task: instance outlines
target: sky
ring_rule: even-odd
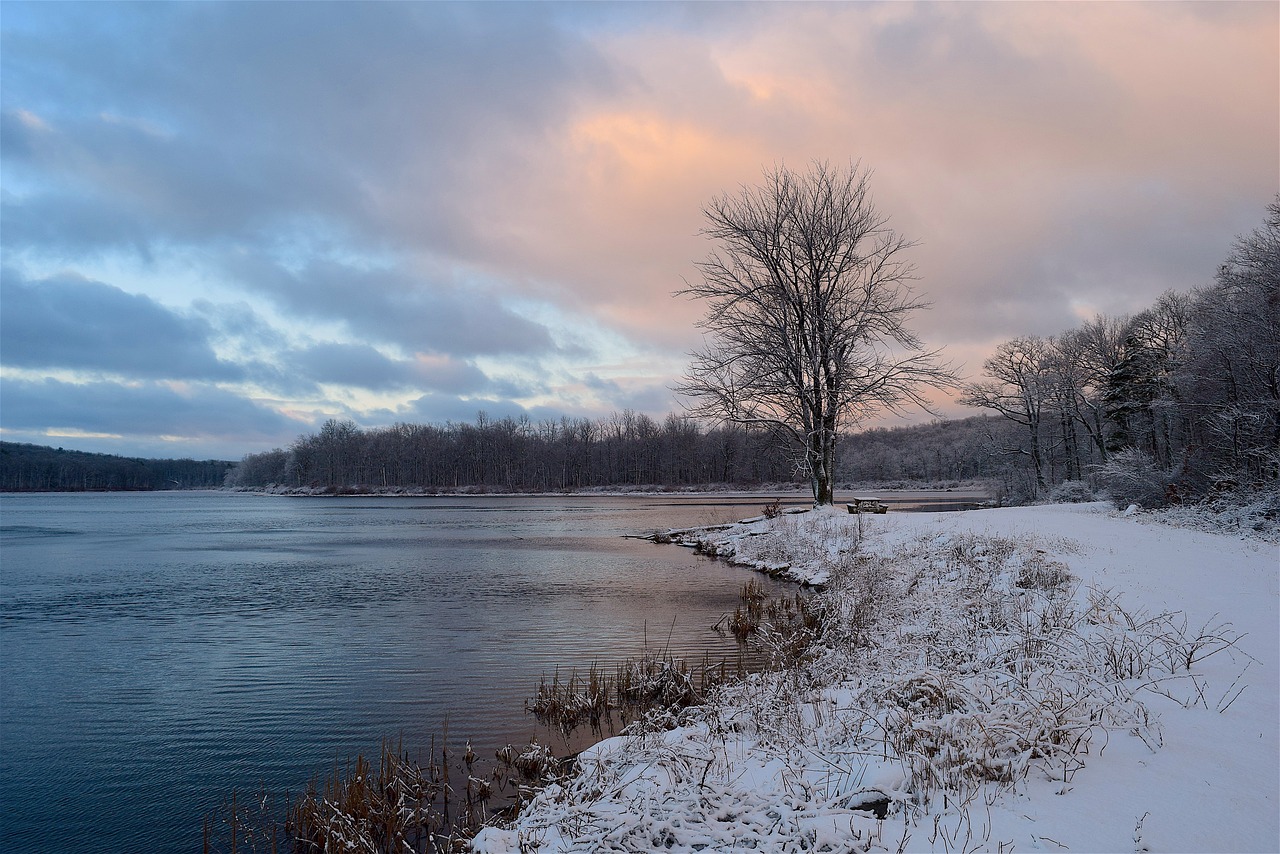
[[[368,426],[526,415],[531,419],[682,411],[672,388],[700,343],[701,304],[676,296],[714,247],[700,232],[710,199],[758,183],[767,168],[856,163],[869,172],[874,205],[911,241],[917,292],[932,304],[911,326],[973,380],[996,344],[1022,334],[1055,335],[1096,315],[1140,312],[1162,292],[1206,285],[1238,236],[1256,228],[1280,186],[1280,5],[1273,3],[216,3],[3,3],[0,19],[0,438],[125,455],[230,459],[288,444],[333,417]],[[976,414],[940,397],[937,415]],[[878,424],[931,419],[922,411]]]

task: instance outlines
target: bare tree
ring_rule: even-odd
[[[721,247],[698,265],[703,280],[678,293],[707,302],[707,314],[699,324],[707,335],[677,390],[689,397],[691,413],[723,422],[765,426],[790,441],[810,479],[816,506],[833,503],[836,433],[881,410],[900,411],[909,404],[925,405],[924,390],[954,385],[954,375],[904,324],[912,313],[927,306],[911,292],[912,266],[902,257],[912,244],[888,226],[888,218],[876,210],[868,193],[868,175],[854,163],[844,170],[818,162],[804,175],[779,167],[766,171],[762,185],[715,198],[703,211],[708,224],[703,232]]]
[[[1099,315],[1077,329],[1069,330],[1057,338],[1057,348],[1064,382],[1070,383],[1073,399],[1071,403],[1072,415],[1086,430],[1100,462],[1105,463],[1108,455],[1106,437],[1106,399],[1107,385],[1112,374],[1124,357],[1124,339],[1131,320],[1127,317],[1115,318]]]
[[[1041,425],[1055,385],[1049,360],[1054,348],[1054,340],[1032,335],[1013,339],[998,346],[994,354],[984,362],[984,371],[991,380],[972,383],[966,387],[961,404],[994,410],[1027,429],[1027,448],[1003,448],[1005,452],[1022,454],[1029,458],[1034,471],[1037,494],[1047,488],[1044,470],[1044,456],[1041,439]]]

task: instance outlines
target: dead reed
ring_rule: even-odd
[[[401,746],[384,741],[376,765],[362,754],[334,769],[324,781],[313,779],[301,797],[289,803],[282,821],[265,792],[246,800],[235,793],[217,812],[205,819],[203,842],[204,854],[251,854],[353,852],[366,854],[453,854],[467,850],[467,841],[494,817],[516,811],[530,797],[562,774],[565,763],[536,741],[519,748],[508,745],[496,751],[494,763],[482,763],[468,740],[462,753],[448,747],[447,728],[438,748],[434,740],[425,765],[411,759]]]
[[[545,677],[540,682],[535,696],[526,701],[525,708],[541,721],[567,735],[586,723],[593,733],[614,732],[630,720],[656,712],[671,712],[704,702],[714,688],[745,673],[742,659],[732,663],[723,658],[713,663],[708,655],[698,664],[661,652],[648,652],[638,657],[625,660],[610,675],[594,663],[584,678],[574,671],[567,680],[561,680],[557,671],[549,682]]]
[[[747,644],[754,638],[758,641],[757,646],[769,654],[771,667],[782,667],[797,663],[820,632],[823,622],[819,600],[812,596],[797,592],[792,596],[769,598],[761,582],[752,578],[740,590],[741,605],[714,627],[718,631],[731,633],[740,643]]]
[[[749,636],[757,631],[764,617],[767,595],[762,584],[753,578],[747,582],[740,591],[740,599],[742,603],[727,620],[728,630],[739,642],[745,642]]]
[[[202,851],[206,854],[261,854],[275,854],[282,849],[282,837],[268,793],[264,789],[255,797],[245,798],[233,791],[229,800],[224,802],[214,813],[205,817],[203,828],[203,840]],[[286,840],[283,849],[288,850]]]
[[[323,785],[314,779],[300,800],[290,807],[285,826],[296,852],[358,851],[362,852],[453,851],[455,831],[465,828],[471,813],[483,814],[483,803],[476,804],[474,794],[462,810],[453,802],[458,799],[450,779],[450,764],[447,748],[442,748],[437,761],[434,749],[425,768],[385,741],[376,768],[361,754],[345,768],[335,767]]]
[[[580,677],[575,669],[567,681],[561,682],[557,670],[549,683],[543,675],[534,697],[525,702],[525,710],[532,713],[541,721],[556,728],[564,734],[572,732],[584,723],[589,723],[593,732],[600,732],[603,724],[609,717],[610,710],[616,706],[611,699],[614,688],[614,682],[593,663],[585,677]]]

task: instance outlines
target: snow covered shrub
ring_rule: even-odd
[[[1026,767],[1032,751],[1014,727],[1003,725],[997,716],[979,712],[950,714],[946,717],[915,722],[910,729],[910,739],[900,746],[901,754],[912,762],[916,778],[926,784],[919,788],[963,790],[966,780],[1011,783],[1018,779]]]
[[[1077,480],[1067,480],[1057,485],[1050,493],[1050,500],[1054,503],[1077,503],[1093,501],[1095,496],[1093,491],[1086,482]]]
[[[824,624],[824,600],[818,597],[807,597],[798,593],[791,597],[780,597],[769,602],[764,611],[764,618],[757,630],[757,644],[767,652],[772,667],[791,667],[805,660],[822,633]]]
[[[785,512],[776,518],[757,520],[748,524],[735,526],[715,526],[668,532],[670,541],[692,546],[698,554],[723,558],[734,564],[749,566],[768,573],[815,586],[823,585],[841,562],[857,552],[862,535],[857,524],[848,524],[848,514],[829,511]]]
[[[1261,486],[1219,486],[1199,503],[1167,508],[1157,517],[1161,522],[1175,526],[1220,533],[1233,532],[1257,537],[1270,542],[1280,541],[1280,484],[1274,482]]]
[[[821,595],[813,608],[822,612],[828,641],[852,649],[867,645],[872,632],[872,627],[877,618],[889,610],[890,601],[895,594],[888,580],[888,573],[884,560],[869,556],[859,555],[843,561],[835,568],[829,579],[827,592]]]
[[[1015,587],[1026,589],[1050,590],[1062,586],[1068,581],[1070,574],[1065,564],[1048,559],[1044,553],[1038,550],[1025,558],[1019,570]]]
[[[532,740],[528,745],[518,751],[511,751],[514,755],[510,757],[509,763],[523,780],[533,784],[541,784],[558,776],[561,766],[561,762],[548,747]],[[499,751],[499,759],[506,761],[509,747]]]
[[[1193,632],[1183,613],[1163,612],[1153,615],[1141,610],[1125,609],[1110,591],[1090,589],[1088,621],[1093,627],[1089,640],[1090,651],[1097,668],[1119,679],[1169,675],[1191,671],[1194,666],[1205,659],[1234,648],[1240,638],[1230,623],[1213,618]]]
[[[704,701],[707,691],[716,681],[714,668],[703,667],[700,680],[695,677],[695,669],[682,659],[676,659],[669,655],[647,653],[641,657],[629,660],[618,666],[615,684],[615,693],[619,702],[639,709],[654,708],[663,710],[683,708]]]
[[[928,670],[910,676],[904,680],[890,686],[885,695],[888,701],[915,715],[938,717],[966,709],[966,703],[959,687],[943,672]]]
[[[1116,453],[1108,462],[1097,467],[1096,473],[1103,490],[1119,510],[1135,504],[1144,509],[1154,509],[1166,506],[1169,502],[1174,474],[1158,467],[1151,457],[1139,450],[1130,448]]]

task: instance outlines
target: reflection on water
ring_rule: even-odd
[[[709,628],[736,606],[747,572],[676,548],[625,537],[675,527],[716,524],[756,515],[774,496],[676,497],[290,498],[218,493],[0,495],[0,835],[8,852],[197,850],[203,818],[232,791],[292,791],[358,753],[374,756],[384,738],[400,738],[407,750],[425,753],[445,726],[457,744],[469,738],[480,755],[536,737],[563,753],[584,745],[556,740],[521,710],[543,674],[611,663],[656,647],[690,658],[735,656],[738,647]],[[790,592],[781,583],[760,579],[772,592]],[[800,494],[783,505],[807,504]]]
[[[676,526],[718,523],[759,513],[762,499],[582,498],[288,498],[210,493],[159,494],[7,495],[0,498],[0,677],[0,831],[7,851],[196,850],[203,816],[231,791],[294,790],[356,753],[373,754],[386,736],[423,753],[447,724],[452,740],[470,739],[482,756],[508,742],[554,739],[521,710],[542,674],[613,662],[657,646],[692,657],[735,655],[737,646],[709,629],[734,606],[747,573],[673,547],[623,537]]]

